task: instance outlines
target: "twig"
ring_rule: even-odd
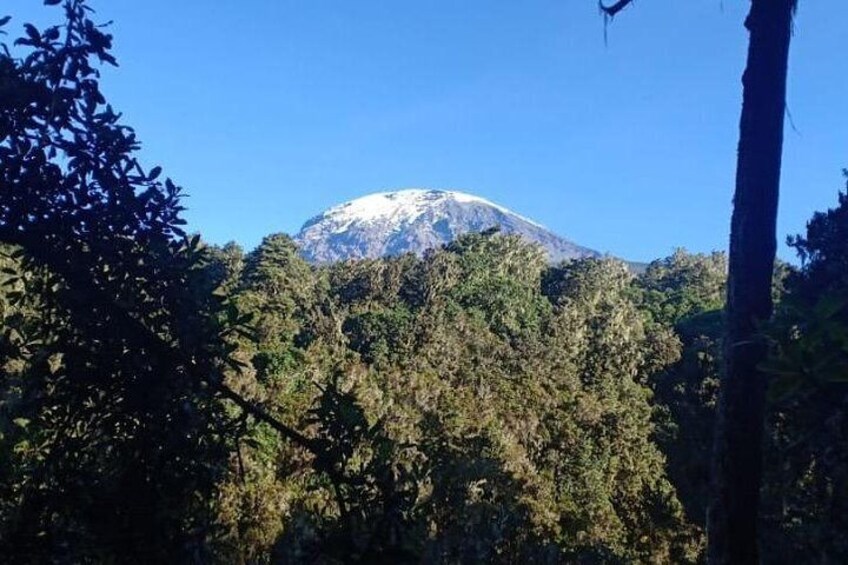
[[[629,5],[634,1],[632,0],[619,0],[614,3],[610,5],[606,5],[603,0],[599,0],[599,7],[602,13],[608,18],[612,18]]]

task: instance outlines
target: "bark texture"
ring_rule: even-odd
[[[771,284],[776,248],[776,223],[786,102],[786,85],[791,29],[795,0],[752,0],[750,12],[745,23],[750,35],[747,63],[743,78],[743,96],[734,205],[731,227],[725,345],[725,364],[719,404],[712,473],[713,499],[708,514],[708,559],[711,564],[752,564],[758,562],[757,525],[762,466],[762,444],[767,380],[757,367],[766,354],[765,344],[757,337],[757,325],[772,315]]]

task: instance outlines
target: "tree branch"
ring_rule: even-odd
[[[233,402],[246,413],[251,415],[257,420],[267,424],[281,435],[303,448],[307,449],[314,455],[321,453],[316,449],[315,442],[306,437],[296,430],[284,424],[276,418],[271,415],[258,405],[246,399],[222,383],[213,382],[209,379],[201,375],[196,376],[212,386],[220,396]]]
[[[317,456],[321,454],[316,442],[280,421],[256,403],[242,396],[222,382],[219,374],[210,367],[199,367],[193,358],[149,329],[144,323],[118,304],[87,277],[78,260],[73,264],[63,255],[56,255],[42,243],[46,239],[38,234],[31,238],[25,234],[0,225],[0,241],[17,245],[25,249],[30,257],[62,278],[69,288],[68,296],[77,312],[91,312],[92,307],[103,309],[115,322],[115,331],[127,332],[138,343],[142,343],[158,358],[172,360],[174,368],[182,367],[194,381],[206,383],[215,393],[237,405],[243,412],[268,425],[284,437]],[[89,300],[79,300],[78,295],[85,295]],[[78,289],[85,289],[84,293]]]
[[[599,7],[601,11],[606,17],[611,18],[618,14],[621,11],[633,2],[633,0],[618,0],[614,3],[610,5],[606,5],[603,0],[599,0]]]

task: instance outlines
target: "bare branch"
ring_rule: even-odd
[[[633,0],[618,0],[614,3],[610,5],[606,5],[603,0],[599,0],[599,7],[601,11],[606,17],[611,18],[618,14],[621,11],[633,2]]]

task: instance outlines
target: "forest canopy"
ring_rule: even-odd
[[[0,550],[11,562],[154,562],[291,563],[391,562],[696,563],[704,561],[710,458],[720,374],[728,262],[723,253],[692,254],[680,249],[635,274],[615,258],[585,259],[550,265],[539,247],[495,230],[468,234],[426,254],[310,266],[287,234],[272,234],[247,253],[235,243],[217,247],[183,231],[182,190],[157,167],[147,169],[136,159],[140,142],[99,90],[99,64],[112,64],[111,37],[93,22],[83,1],[64,2],[66,24],[41,30],[29,25],[17,45],[25,55],[0,54]],[[772,286],[778,313],[759,330],[770,351],[760,370],[771,375],[766,429],[761,544],[765,561],[841,562],[848,560],[845,519],[848,501],[848,394],[848,195],[840,193],[837,207],[812,217],[806,233],[790,238],[801,266],[780,265]]]

